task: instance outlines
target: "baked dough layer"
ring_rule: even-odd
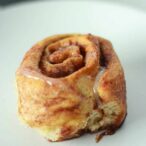
[[[89,34],[67,34],[63,35],[57,35],[44,39],[33,46],[26,54],[21,64],[16,73],[16,78],[18,93],[18,112],[20,117],[23,121],[25,123],[31,127],[36,129],[46,138],[51,141],[60,141],[78,136],[85,132],[99,132],[104,131],[104,134],[111,134],[119,127],[125,118],[127,109],[126,102],[126,87],[123,69],[117,56],[110,42],[103,38]]]

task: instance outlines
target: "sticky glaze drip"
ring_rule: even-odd
[[[96,142],[98,142],[104,137],[102,136],[108,135],[108,130],[105,129],[100,131],[96,134]]]
[[[99,70],[99,71],[96,76],[95,81],[93,88],[93,92],[96,99],[97,99],[97,103],[100,104],[99,94],[98,93],[98,89],[97,91],[99,81],[101,77],[104,73],[106,69],[104,68],[106,67],[101,67]]]
[[[54,84],[56,84],[62,82],[60,80],[56,80],[52,78],[48,77],[44,75],[38,71],[33,70],[29,69],[23,69],[22,71],[20,68],[18,72],[17,70],[17,74],[21,73],[20,74],[22,73],[25,77],[30,78],[36,80],[41,80],[47,82],[45,83],[49,83],[47,84],[51,86]]]

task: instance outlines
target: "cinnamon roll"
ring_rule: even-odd
[[[16,73],[16,79],[18,94],[18,112],[21,119],[29,126],[38,130],[46,138],[51,141],[60,141],[72,138],[77,137],[86,132],[98,132],[97,141],[103,135],[114,133],[124,121],[126,114],[126,88],[123,69],[117,56],[110,42],[103,38],[89,34],[66,34],[64,35],[57,35],[49,37],[35,44],[26,54],[21,64]]]

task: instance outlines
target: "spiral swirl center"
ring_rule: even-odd
[[[84,55],[83,50],[81,50],[80,46],[76,45],[70,45],[66,46],[60,47],[59,48],[52,50],[52,48],[51,47],[46,48],[44,52],[40,61],[40,68],[43,73],[50,77],[63,77],[68,75],[71,74],[79,69],[84,66]]]
[[[79,46],[71,45],[73,46],[71,46],[60,48],[56,51],[49,55],[51,56],[48,57],[48,61],[53,64],[56,64],[61,63],[68,59],[70,59],[76,57],[82,58],[81,53],[80,55],[80,50]]]

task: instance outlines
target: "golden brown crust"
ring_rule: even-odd
[[[49,37],[39,42],[30,49],[26,54],[16,74],[17,87],[19,96],[18,105],[19,114],[25,123],[39,130],[47,138],[52,141],[58,141],[67,139],[78,136],[82,133],[88,131],[92,132],[102,130],[115,131],[120,125],[124,119],[126,114],[126,89],[123,69],[117,56],[110,42],[100,37],[94,36],[90,34],[86,35],[76,34],[68,34],[64,35],[58,35],[51,37]],[[101,70],[104,70],[102,74]]]

